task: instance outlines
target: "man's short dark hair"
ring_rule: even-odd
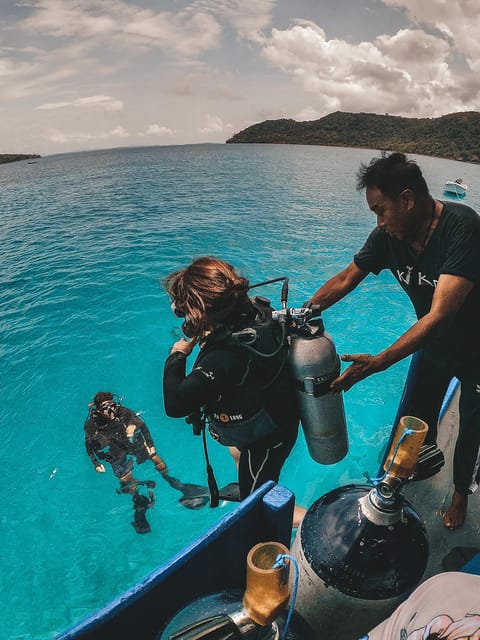
[[[372,158],[369,164],[362,163],[357,174],[357,189],[360,191],[367,188],[377,187],[385,196],[395,200],[405,189],[411,189],[416,196],[421,197],[425,197],[429,195],[428,187],[420,169],[415,161],[407,159],[405,154],[396,152],[389,155],[384,152],[380,158]]]
[[[99,408],[104,402],[113,400],[113,395],[111,392],[107,391],[98,391],[93,400],[94,404],[95,404],[96,408]]]

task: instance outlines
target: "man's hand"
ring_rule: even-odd
[[[196,339],[195,338],[189,341],[185,340],[186,339],[182,338],[174,343],[171,349],[170,354],[176,352],[180,352],[186,355],[186,356],[190,355],[196,343]]]
[[[105,468],[103,464],[100,463],[95,466],[95,471],[99,473],[105,473]]]
[[[349,367],[337,378],[331,383],[330,388],[333,393],[339,393],[342,391],[347,391],[358,382],[383,369],[379,366],[378,357],[367,354],[346,354],[341,356],[341,360],[345,362],[352,362],[353,364]]]
[[[155,456],[156,451],[154,446],[149,447],[147,446],[146,448],[148,453],[150,456],[151,458],[154,454]]]

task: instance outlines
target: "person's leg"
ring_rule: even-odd
[[[271,480],[278,482],[281,470],[283,465],[294,445],[296,438],[296,432],[291,437],[269,447],[265,447],[257,444],[253,445],[247,449],[240,451],[239,465],[238,466],[240,498],[242,500],[267,481]],[[306,511],[303,507],[295,506],[294,512],[293,523],[294,528],[298,527]]]
[[[133,460],[125,454],[125,455],[110,462],[110,463],[115,474],[120,480],[120,493],[129,493],[134,494],[136,490],[136,484],[137,480],[134,478],[132,473],[133,467]]]
[[[419,361],[415,377],[414,385],[410,400],[407,405],[406,409],[406,413],[424,420],[428,425],[429,429],[425,440],[425,444],[436,444],[439,413],[449,384],[453,376],[453,374],[430,360],[423,353]]]
[[[278,482],[281,465],[278,454],[280,453],[283,447],[283,443],[278,443],[270,447],[264,448],[253,446],[247,449],[241,451],[239,463],[239,478],[240,496],[242,500],[249,495],[256,489],[269,480]]]
[[[131,454],[136,456],[136,461],[138,465],[143,464],[146,460],[151,459],[155,466],[156,470],[165,475],[168,473],[167,465],[155,450],[155,447],[148,447],[141,433],[138,430],[135,434],[135,439],[131,446],[130,451]]]
[[[472,372],[459,376],[461,380],[461,389],[459,407],[459,431],[454,454],[453,468],[454,490],[450,507],[443,516],[445,526],[450,529],[460,528],[463,524],[467,513],[468,495],[474,492],[478,487],[480,472],[480,373]]]
[[[155,465],[156,470],[160,472],[163,476],[168,474],[168,469],[167,465],[160,456],[156,453],[155,454],[151,456],[151,459]]]

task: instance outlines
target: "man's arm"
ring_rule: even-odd
[[[84,427],[85,437],[85,444],[87,453],[91,460],[94,466],[96,471],[103,473],[105,469],[104,465],[100,462],[96,456],[92,438],[92,431],[94,428],[90,420],[87,420]]]
[[[333,305],[344,297],[358,286],[365,278],[369,272],[361,270],[353,261],[348,267],[331,278],[318,289],[311,298],[309,302],[314,305],[319,305],[322,311]]]
[[[421,348],[437,329],[454,317],[464,302],[474,285],[472,281],[459,276],[442,274],[439,279],[433,298],[430,311],[413,325],[389,347],[375,356],[364,354],[343,355],[341,360],[353,363],[342,375],[332,382],[331,388],[333,392],[347,391],[356,383],[377,372],[382,371]]]
[[[151,456],[155,451],[154,446],[153,439],[150,432],[148,427],[144,421],[137,415],[135,415],[132,420],[133,424],[134,424],[139,428],[141,432],[147,448],[148,450],[153,449]]]

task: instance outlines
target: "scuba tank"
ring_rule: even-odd
[[[157,640],[279,640],[280,634],[288,631],[288,640],[314,640],[313,631],[298,614],[291,611],[287,616],[285,610],[290,598],[288,579],[289,567],[278,563],[278,558],[288,557],[288,549],[280,542],[263,542],[254,546],[247,555],[246,589],[242,596],[241,590],[235,589],[207,595],[190,603],[170,620],[160,634],[156,636]]]
[[[292,554],[299,564],[299,588],[296,608],[321,637],[335,637],[340,613],[345,637],[357,637],[386,618],[404,596],[420,582],[428,562],[429,544],[423,520],[411,504],[400,494],[400,488],[413,474],[428,427],[426,423],[416,417],[405,416],[400,419],[392,446],[384,464],[384,475],[374,481],[374,486],[348,485],[330,491],[311,505],[303,519],[292,547]],[[359,629],[359,622],[366,625],[364,629]]]
[[[290,329],[290,338],[289,363],[295,378],[301,422],[310,455],[317,462],[323,464],[333,464],[343,459],[348,451],[348,439],[342,394],[335,395],[330,392],[330,384],[340,373],[340,360],[331,337],[324,329],[324,325],[322,319],[314,319],[295,326]]]
[[[281,294],[281,310],[272,312],[272,318],[279,322],[289,344],[288,363],[295,379],[296,391],[301,422],[310,455],[316,462],[323,464],[333,464],[343,459],[348,451],[348,438],[342,394],[333,395],[330,391],[330,384],[340,373],[340,360],[331,336],[325,331],[323,320],[319,317],[318,306],[299,308],[287,308],[288,290],[288,277],[283,277],[250,286],[252,288],[280,280],[284,281]]]

